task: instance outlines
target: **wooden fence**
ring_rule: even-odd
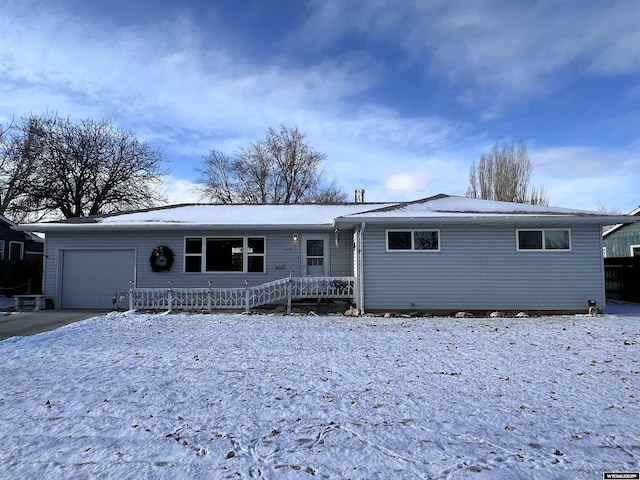
[[[605,272],[605,284],[606,298],[609,300],[616,300],[629,302],[640,303],[640,257],[618,257],[614,258],[604,258]]]

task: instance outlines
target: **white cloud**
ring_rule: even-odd
[[[380,108],[366,108],[347,117],[334,116],[329,112],[314,113],[307,117],[296,117],[306,128],[310,145],[327,155],[325,166],[328,179],[336,178],[340,187],[350,195],[356,188],[366,188],[368,201],[403,200],[431,195],[446,187],[449,193],[464,192],[470,163],[463,152],[469,141],[460,136],[465,126],[453,124],[445,119],[433,116],[410,118],[403,117],[388,109]],[[424,179],[412,185],[398,181],[408,176]],[[438,179],[439,188],[425,179]],[[440,190],[433,193],[432,188]]]
[[[367,94],[382,81],[384,60],[360,51],[342,52],[315,63],[289,57],[254,58],[220,26],[204,32],[188,15],[143,24],[87,23],[47,4],[18,14],[14,3],[0,11],[0,32],[12,42],[0,42],[0,122],[26,113],[53,110],[76,117],[114,117],[118,125],[161,147],[172,163],[173,176],[165,182],[171,203],[199,201],[190,184],[203,155],[212,147],[230,152],[263,136],[267,127],[282,123],[302,128],[314,148],[327,154],[325,166],[329,179],[336,177],[341,188],[350,193],[358,186],[367,189],[367,201],[408,199],[440,193],[464,194],[470,165],[484,147],[495,143],[468,125],[428,113],[410,116],[368,100]],[[507,112],[505,104],[522,93],[547,89],[563,71],[575,70],[578,75],[634,73],[639,69],[640,42],[636,27],[640,13],[630,2],[559,2],[515,3],[505,0],[402,2],[383,0],[329,2],[317,1],[303,30],[306,45],[297,31],[289,38],[291,51],[313,48],[317,51],[346,35],[359,36],[405,56],[439,79],[464,86],[453,91],[460,102],[478,109],[485,120],[497,119]],[[530,150],[537,184],[547,185],[552,203],[574,207],[596,198],[625,211],[637,204],[637,154],[573,147]],[[609,171],[613,159],[624,173],[616,176]]]
[[[587,147],[551,147],[540,149],[530,149],[529,154],[535,171],[547,176],[552,176],[562,180],[569,178],[581,178],[595,176],[595,177],[610,174],[612,165],[616,165],[616,170],[625,171],[629,174],[634,175],[636,169],[632,167],[638,164],[640,152],[603,150]]]
[[[357,2],[315,2],[316,10],[303,29],[313,31],[314,43],[327,44],[354,32],[395,47],[409,53],[435,77],[445,78],[460,84],[490,89],[492,94],[509,95],[549,88],[547,84],[557,75],[570,68],[574,73],[591,73],[602,75],[639,72],[640,68],[640,10],[635,2],[627,0],[603,2],[567,1],[514,2],[507,0],[478,0],[471,2],[452,2],[441,0],[399,3],[392,0],[369,0]]]
[[[291,111],[309,109],[316,105],[331,104],[367,88],[375,77],[356,56],[304,66],[273,62],[267,64],[249,63],[243,53],[202,42],[198,33],[198,27],[185,17],[173,23],[132,28],[112,28],[108,25],[86,25],[52,11],[42,11],[27,18],[13,18],[6,12],[0,15],[0,31],[13,41],[0,43],[0,81],[5,85],[20,85],[22,92],[7,107],[13,107],[18,114],[45,109],[61,110],[74,102],[86,105],[79,113],[76,107],[73,113],[83,115],[88,111],[98,116],[110,116],[113,112],[141,124],[157,124],[160,129],[173,125],[187,125],[195,130],[226,134],[240,129],[254,133],[276,123]]]
[[[190,180],[165,176],[163,179],[163,185],[162,190],[167,197],[169,204],[195,203],[208,202],[200,194],[197,188],[197,184]]]
[[[640,173],[636,167],[640,162],[640,152],[626,151],[604,151],[593,148],[581,147],[557,147],[528,151],[532,162],[533,182],[537,185],[544,185],[547,189],[551,204],[592,210],[596,209],[598,201],[603,201],[608,208],[617,208],[623,211],[628,211],[639,205],[638,186],[640,184]]]
[[[425,172],[407,172],[405,173],[397,173],[388,178],[385,184],[386,188],[393,191],[408,192],[413,192],[412,198],[420,194],[417,192],[425,192],[432,179],[431,175]]]
[[[13,42],[0,42],[0,121],[46,110],[75,117],[115,118],[120,127],[133,130],[141,138],[161,147],[169,160],[179,162],[172,168],[178,176],[194,176],[202,156],[212,148],[231,151],[263,136],[267,127],[282,123],[299,125],[304,131],[313,131],[316,125],[330,125],[336,115],[351,115],[342,111],[342,102],[370,87],[377,77],[375,62],[354,53],[307,65],[279,59],[266,62],[252,58],[206,33],[186,16],[162,23],[137,25],[88,24],[49,6],[29,12],[8,9],[0,13],[0,31]],[[379,137],[391,136],[390,141],[412,142],[416,132],[391,131],[371,115],[349,122],[352,135],[361,135],[360,130]],[[369,125],[358,126],[365,120]],[[411,130],[407,121],[404,129]]]

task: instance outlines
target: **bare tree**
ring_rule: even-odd
[[[544,187],[538,187],[530,186],[531,164],[524,142],[520,141],[516,147],[512,145],[494,146],[492,152],[488,154],[482,154],[478,166],[474,162],[471,167],[469,177],[469,186],[466,193],[466,197],[541,205],[548,205],[549,201]]]
[[[11,132],[14,127],[13,123],[6,126],[0,125],[0,214],[4,216],[11,203],[15,200],[13,184],[15,183],[16,179],[13,173],[14,168],[12,164],[14,160],[14,156],[12,151]]]
[[[316,151],[305,142],[306,135],[297,128],[291,128],[281,125],[279,131],[269,128],[265,139],[251,143],[247,146],[239,148],[232,157],[218,150],[212,150],[204,159],[204,167],[199,182],[204,195],[216,202],[226,204],[239,203],[262,204],[283,204],[309,202],[316,203],[334,203],[343,202],[347,195],[339,191],[334,181],[325,187],[322,165],[325,155]]]
[[[606,206],[607,205],[600,201],[599,200],[596,204],[596,211],[607,214],[618,215],[622,215],[623,213],[619,208],[615,207],[610,208]]]
[[[96,121],[88,117],[75,124],[68,118],[61,118],[56,113],[28,116],[19,127],[20,135],[14,140],[23,147],[19,149],[22,160],[33,172],[28,186],[24,191],[24,200],[19,208],[25,211],[38,212],[43,215],[52,214],[71,218],[152,206],[164,200],[160,192],[163,156],[144,142],[139,141],[133,133],[119,129],[109,120]]]
[[[235,193],[238,187],[233,173],[234,161],[232,158],[223,152],[213,149],[204,159],[204,168],[200,170],[202,176],[199,182],[201,186],[201,190],[205,196],[223,204],[230,204],[237,203]]]
[[[0,128],[0,214],[4,215],[17,222],[23,221],[29,217],[29,200],[27,191],[34,181],[35,177],[35,158],[37,157],[38,145],[37,139],[31,134],[22,135],[18,125],[12,121],[9,125]]]

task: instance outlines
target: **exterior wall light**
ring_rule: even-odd
[[[296,233],[294,233],[293,236],[293,240],[294,242],[298,242],[299,240],[299,235]]]

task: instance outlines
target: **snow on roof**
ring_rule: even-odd
[[[382,209],[355,213],[348,216],[364,219],[371,218],[399,218],[434,217],[475,217],[485,215],[578,215],[599,215],[601,213],[556,207],[532,205],[470,198],[444,195],[437,196],[387,207]]]
[[[336,217],[383,207],[390,204],[355,204],[333,205],[305,204],[288,204],[286,205],[194,205],[136,213],[124,214],[103,219],[100,223],[109,224],[170,223],[181,223],[211,225],[330,225]]]
[[[72,219],[21,226],[37,232],[80,227],[101,228],[179,228],[190,227],[219,228],[231,226],[235,228],[270,227],[314,227],[329,226],[334,223],[353,224],[363,221],[401,222],[411,220],[437,219],[441,221],[462,222],[473,222],[478,220],[505,221],[526,218],[565,219],[569,217],[594,223],[609,224],[626,222],[626,216],[615,216],[595,212],[555,207],[530,205],[442,195],[409,202],[367,203],[357,203],[326,205],[320,204],[237,205],[197,204],[169,206],[133,212]]]
[[[111,215],[103,215],[31,225],[35,229],[48,230],[64,228],[91,227],[171,227],[200,226],[213,227],[232,226],[236,227],[277,226],[329,226],[338,217],[368,210],[389,207],[392,203],[355,203],[353,204],[325,205],[315,204],[241,205],[198,204],[170,206],[141,211]]]
[[[581,217],[590,218],[595,221],[607,216],[599,212],[547,206],[495,201],[445,195],[437,195],[433,197],[390,206],[381,209],[355,213],[343,217],[342,221],[391,220],[425,219],[429,218],[458,220],[469,219],[499,219],[506,220],[525,217],[565,218],[570,216],[576,218]]]

